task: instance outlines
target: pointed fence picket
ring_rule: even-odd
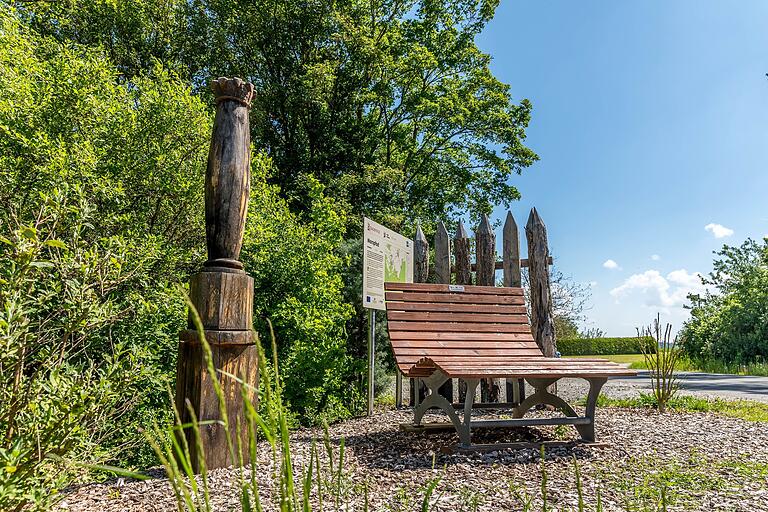
[[[460,220],[453,239],[453,251],[451,251],[451,239],[445,226],[441,221],[437,226],[434,241],[435,261],[430,274],[429,245],[420,225],[414,238],[414,281],[451,284],[496,286],[496,270],[503,270],[503,286],[518,287],[522,285],[521,268],[528,267],[529,274],[532,332],[537,343],[546,357],[554,357],[556,349],[549,274],[548,266],[552,264],[552,258],[549,254],[546,228],[535,208],[531,212],[525,229],[528,246],[528,259],[521,259],[518,226],[511,212],[507,213],[504,225],[501,261],[497,261],[495,247],[495,235],[488,217],[484,215],[475,231],[475,247],[476,263],[471,263],[472,241]],[[485,378],[481,386],[481,404],[499,403],[501,399],[500,381]],[[525,398],[523,380],[507,379],[504,387],[507,404],[517,404]],[[416,379],[410,379],[410,403],[415,406],[423,399],[426,388]],[[455,384],[449,380],[438,392],[452,401]],[[402,403],[402,382],[399,373],[396,402],[399,407]],[[459,383],[458,390],[458,401],[462,402],[466,393],[466,387]]]

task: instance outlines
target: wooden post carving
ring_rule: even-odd
[[[476,231],[476,284],[482,286],[495,286],[495,265],[496,261],[495,240],[495,235],[492,227],[487,215],[483,215],[479,226]],[[499,388],[494,379],[481,379],[481,402],[498,402]]]
[[[525,228],[528,247],[528,266],[530,286],[530,298],[532,329],[535,340],[546,357],[554,357],[556,352],[555,327],[552,311],[552,304],[548,266],[549,256],[546,227],[534,207],[531,212]]]
[[[239,258],[243,238],[250,185],[250,134],[248,111],[254,90],[253,85],[240,79],[219,78],[212,83],[217,105],[206,174],[205,191],[206,237],[208,258],[201,271],[190,279],[190,299],[201,319],[205,337],[210,346],[215,369],[241,378],[254,386],[258,385],[258,356],[255,333],[252,328],[253,279],[245,273]],[[211,379],[218,378],[227,401],[225,405],[229,422],[229,433],[218,423],[200,424],[201,447],[207,469],[237,465],[241,454],[243,463],[249,463],[249,453],[230,454],[227,435],[237,447],[236,437],[239,430],[244,446],[248,446],[247,425],[240,383],[222,373],[212,377],[207,371],[202,348],[190,311],[187,329],[181,332],[177,370],[176,405],[184,424],[192,420],[187,404],[191,407],[200,422],[221,419],[220,406]],[[191,428],[184,431],[189,446],[194,471],[200,470],[197,442]],[[250,391],[245,397],[255,404],[257,397]]]

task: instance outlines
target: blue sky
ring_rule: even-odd
[[[548,227],[551,249],[561,270],[580,282],[593,285],[589,323],[613,335],[633,335],[635,326],[648,324],[657,311],[677,327],[688,316],[682,306],[686,292],[697,287],[696,272],[709,273],[715,249],[768,234],[768,1],[630,1],[503,0],[494,19],[477,41],[482,49],[493,56],[492,71],[511,86],[515,99],[529,98],[534,106],[527,142],[542,159],[514,181],[524,197],[511,208],[521,226],[535,205]],[[494,218],[504,218],[500,208]]]

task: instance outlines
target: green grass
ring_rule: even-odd
[[[636,369],[647,369],[645,363],[643,354],[617,354],[613,355],[589,355],[567,356],[569,358],[593,358],[606,359],[615,362],[624,364],[629,363],[631,368]]]
[[[679,360],[676,370],[681,371],[726,374],[738,375],[761,376],[768,376],[768,363],[762,362],[758,362],[745,365],[729,364],[714,360],[702,361],[692,361],[684,357]],[[629,368],[633,369],[644,370],[648,370],[643,354],[617,354],[615,355],[588,355],[566,356],[570,358],[600,358],[623,364],[629,363]]]
[[[768,403],[764,403],[746,400],[709,399],[690,396],[678,396],[671,399],[667,405],[668,410],[674,412],[705,412],[757,422],[768,422]],[[641,393],[638,397],[622,399],[610,398],[600,394],[597,406],[608,407],[639,408],[651,408],[656,407],[656,401],[652,395]]]

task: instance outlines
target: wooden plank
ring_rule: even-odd
[[[446,322],[497,323],[518,324],[524,326],[524,329],[517,332],[526,332],[530,330],[528,323],[528,319],[526,315],[507,315],[472,313],[453,313],[392,311],[388,313],[388,318],[395,321],[404,320],[435,322]]]
[[[391,302],[388,306],[389,311],[421,311],[444,312],[484,312],[498,314],[527,314],[526,306],[498,305],[488,305],[480,306],[473,304],[439,303],[417,302]]]
[[[448,284],[414,283],[405,283],[385,282],[385,290],[390,291],[416,291],[421,293],[436,292],[455,293],[450,290]],[[524,296],[522,288],[511,288],[491,286],[483,286],[469,285],[465,283],[456,283],[464,286],[464,293],[470,294],[491,295],[513,295]]]
[[[388,308],[395,306],[399,302],[418,302],[441,303],[459,303],[481,305],[524,305],[524,298],[521,296],[480,294],[462,293],[428,293],[411,291],[407,292],[393,291],[385,291],[385,298],[388,303]]]
[[[396,353],[399,353],[399,349],[416,349],[439,350],[451,348],[461,348],[466,342],[459,340],[392,340],[392,346]],[[544,357],[534,342],[493,341],[472,341],[471,348],[484,349],[514,349],[518,348],[522,350],[533,351],[533,355]],[[524,343],[527,345],[518,347],[514,346],[515,343]]]
[[[475,357],[489,357],[512,356],[519,358],[520,349],[530,349],[536,344],[516,342],[520,344],[507,348],[487,348],[474,346],[470,348],[453,347],[439,349],[439,356],[434,349],[425,347],[398,347],[396,350],[398,357],[409,356],[414,356],[429,357],[434,359],[438,359],[456,357],[470,358]],[[537,356],[541,358],[544,356]]]
[[[426,361],[417,360],[416,365],[426,367],[432,367],[436,365],[446,371],[460,370],[465,371],[486,371],[501,370],[514,372],[520,370],[557,371],[625,371],[625,367],[606,365],[562,365],[544,364],[537,361],[531,361],[527,363],[516,363],[513,357],[508,356],[488,357],[474,357],[468,361],[458,356]]]
[[[503,274],[503,282],[505,287],[522,287],[520,253],[518,228],[514,216],[508,210],[503,230],[502,256]],[[523,384],[508,378],[505,382],[506,395],[508,401],[516,400],[520,401],[520,389]]]
[[[528,325],[516,324],[482,323],[464,323],[458,324],[447,322],[409,321],[395,321],[391,319],[388,323],[388,328],[390,332],[402,330],[413,331],[454,332],[488,332],[525,333],[533,338]]]
[[[521,268],[527,268],[529,265],[529,260],[526,258],[520,258],[520,264]],[[503,261],[497,261],[495,264],[495,270],[503,270]],[[547,265],[553,265],[554,259],[551,255],[547,260]],[[476,271],[476,264],[472,263],[470,267],[472,272]],[[451,274],[456,272],[455,266],[451,266]]]
[[[529,343],[534,341],[530,335],[517,333],[491,333],[493,332],[481,333],[451,332],[406,331],[393,331],[390,336],[391,341],[406,340],[454,340],[474,343],[479,342],[494,341],[511,343],[516,342]]]
[[[465,370],[458,368],[442,369],[446,376],[453,378],[460,378],[465,379],[469,378],[508,377],[533,378],[550,378],[554,377],[563,378],[586,378],[601,377],[624,376],[631,376],[636,375],[636,372],[629,370],[537,370],[497,369],[469,369]]]
[[[450,237],[444,223],[440,221],[435,235],[436,273],[436,282],[447,285],[451,283],[450,262]],[[446,309],[440,309],[440,305],[415,303],[409,304],[404,303],[400,307],[406,310],[420,310],[461,312],[467,310],[462,308],[471,309],[470,305],[453,306],[445,305]],[[453,380],[450,379],[438,389],[438,393],[450,402],[453,401]]]
[[[437,227],[434,240],[435,244],[435,261],[434,265],[435,273],[435,278],[438,283],[450,283],[450,238],[444,223],[440,222]],[[427,281],[425,279],[419,282]]]

